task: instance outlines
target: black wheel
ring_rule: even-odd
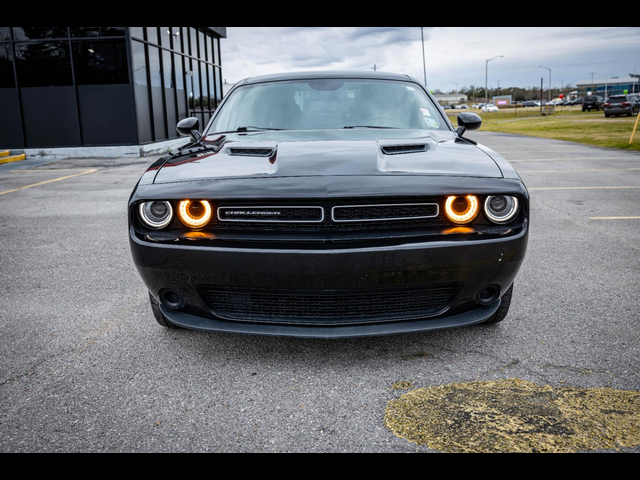
[[[502,298],[502,302],[500,308],[496,314],[492,318],[485,322],[485,325],[492,325],[497,324],[503,322],[506,318],[509,312],[513,296],[514,286],[512,285]]]
[[[607,118],[610,118],[612,116],[608,114],[605,114],[606,119]]]
[[[160,309],[160,306],[157,300],[149,292],[149,296],[152,310],[158,324],[165,328],[170,329],[179,329],[175,325],[170,322],[162,313]]]

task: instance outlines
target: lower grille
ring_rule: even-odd
[[[410,287],[391,289],[327,291],[295,291],[232,289],[204,285],[201,290],[204,298],[215,315],[221,318],[233,320],[284,323],[301,323],[320,324],[327,321],[331,324],[376,322],[425,318],[443,313],[453,302],[458,291],[458,284],[449,284],[430,287]]]

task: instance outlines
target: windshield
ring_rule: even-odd
[[[310,130],[356,128],[379,128],[449,130],[448,126],[431,100],[419,86],[412,83],[369,80],[313,80],[306,81],[267,83],[241,87],[233,92],[222,108],[209,131],[216,132],[250,131],[264,129],[291,130]]]

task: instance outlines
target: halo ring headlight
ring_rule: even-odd
[[[496,224],[503,225],[511,222],[518,216],[520,209],[520,203],[518,198],[510,196],[489,196],[485,203],[485,213],[490,221]]]
[[[473,195],[467,196],[452,196],[447,198],[445,206],[445,211],[448,218],[454,223],[458,225],[466,225],[474,221],[477,217],[480,211],[480,202],[477,196]]]
[[[152,201],[139,204],[139,216],[144,225],[153,230],[160,230],[165,228],[171,224],[174,214],[173,208],[170,202],[164,201]]]
[[[186,200],[179,202],[178,208],[178,216],[181,222],[187,227],[194,230],[198,230],[203,228],[212,220],[213,210],[211,204],[207,201],[196,201]]]

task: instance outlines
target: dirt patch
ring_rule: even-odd
[[[388,404],[385,420],[386,426],[396,435],[418,445],[449,453],[483,453],[514,452],[565,453],[595,450],[608,450],[640,446],[640,393],[602,388],[589,390],[543,386],[517,379],[490,382],[456,384],[413,391]]]

